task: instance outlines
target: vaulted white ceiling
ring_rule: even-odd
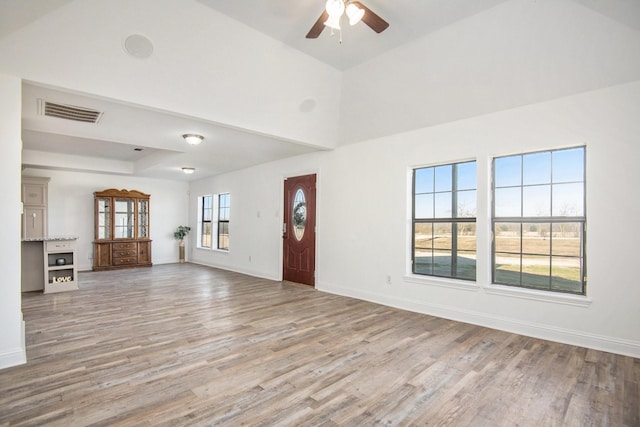
[[[274,0],[270,1],[256,0],[230,1],[226,0],[197,0],[202,3],[239,21],[263,33],[340,70],[348,69],[417,38],[424,36],[453,23],[482,12],[508,0],[396,0],[392,1],[370,0],[361,2],[391,24],[383,33],[377,34],[363,23],[351,27],[343,18],[342,27],[342,44],[338,32],[334,32],[332,37],[330,29],[325,29],[317,39],[308,39],[304,37],[323,11],[325,0],[298,1],[284,0]]]
[[[178,179],[196,179],[278,159],[498,111],[640,79],[640,0],[432,0],[362,1],[391,24],[388,30],[378,35],[363,24],[343,28],[342,43],[326,29],[317,40],[303,38],[323,10],[324,1],[274,0],[112,0],[1,0],[0,11],[0,72],[24,77],[23,122],[24,161],[28,165]],[[37,110],[37,99],[94,108],[105,113],[97,126],[40,116]],[[153,45],[153,53],[146,60],[129,56],[122,47],[127,35],[144,35]],[[179,136],[186,132],[201,132],[207,139],[198,147],[187,146]],[[197,173],[189,177],[180,174],[180,166],[197,167]]]

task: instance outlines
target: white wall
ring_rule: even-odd
[[[188,183],[182,182],[115,175],[108,175],[40,169],[25,169],[22,174],[33,176],[45,176],[51,178],[48,188],[48,235],[74,235],[79,237],[77,249],[78,269],[84,271],[92,269],[94,230],[94,192],[111,188],[137,190],[151,195],[150,204],[150,228],[152,243],[152,263],[157,264],[178,262],[178,245],[172,234],[177,226],[188,224]]]
[[[637,118],[640,113],[640,83],[634,83],[421,130],[339,150],[339,157],[359,160],[349,165],[339,164],[325,169],[324,194],[332,198],[322,201],[323,205],[348,206],[356,218],[370,218],[362,222],[346,226],[340,210],[329,209],[323,217],[326,233],[320,236],[324,260],[320,288],[437,315],[567,342],[640,356],[640,309],[637,304],[640,294],[633,268],[636,250],[634,240],[626,237],[629,231],[616,232],[614,223],[627,230],[640,212],[640,200],[634,197],[640,177],[637,166],[640,150],[636,142],[640,124]],[[570,298],[549,301],[538,292],[499,292],[499,288],[490,286],[489,191],[490,158],[498,155],[583,144],[587,145],[588,301]],[[468,291],[443,286],[448,282],[434,280],[416,283],[405,279],[409,246],[407,238],[408,194],[407,167],[477,158],[479,171],[478,256],[478,286]],[[345,182],[372,183],[354,194],[343,192]],[[386,274],[392,276],[392,286],[385,285]]]
[[[343,91],[341,111],[341,140],[346,142],[360,141],[545,101],[640,79],[640,32],[569,0],[540,1],[511,0],[401,46],[345,72],[343,78]]]
[[[0,187],[3,198],[3,207],[0,211],[0,221],[3,229],[0,244],[0,269],[3,279],[0,283],[0,367],[1,368],[26,362],[24,338],[24,324],[22,320],[20,285],[20,269],[15,267],[20,265],[20,216],[21,212],[20,195],[20,159],[21,143],[20,139],[21,83],[19,78],[0,74],[0,144],[3,148],[0,163]]]
[[[209,192],[230,191],[232,203],[230,239],[232,243],[228,254],[196,252],[192,260],[271,278],[281,278],[282,177],[293,171],[318,171],[318,194],[317,289],[347,295],[421,312],[535,336],[640,357],[640,292],[635,275],[636,241],[628,237],[640,212],[640,200],[635,196],[640,178],[638,136],[640,132],[640,81],[543,103],[347,146],[320,155],[306,156],[192,183],[191,188],[191,206],[195,206],[195,196]],[[489,211],[490,161],[493,156],[576,145],[587,145],[588,295],[584,298],[498,287],[490,285],[490,220]],[[478,166],[478,278],[475,284],[424,278],[416,279],[409,275],[410,241],[409,173],[412,167],[477,158]],[[195,226],[193,211],[190,218]]]
[[[189,238],[189,261],[236,271],[276,280],[281,279],[281,247],[283,195],[282,190],[283,181],[287,177],[303,175],[314,173],[320,175],[319,163],[328,153],[316,153],[258,166],[249,169],[193,182],[190,187],[190,222],[193,232]],[[221,193],[231,193],[229,252],[196,248],[197,240],[197,198],[200,196]]]

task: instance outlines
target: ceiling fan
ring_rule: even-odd
[[[326,26],[336,30],[340,30],[340,19],[346,12],[350,25],[354,25],[361,20],[378,34],[388,28],[389,24],[383,19],[359,1],[343,0],[327,0],[325,9],[305,37],[311,39],[318,37]]]

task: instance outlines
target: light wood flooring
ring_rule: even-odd
[[[640,360],[512,334],[328,294],[300,285],[276,282],[190,264],[172,264],[139,269],[80,274],[80,290],[62,294],[23,294],[23,312],[26,323],[28,364],[0,370],[0,425],[105,426],[211,425],[294,426],[442,425],[463,426],[640,426]]]

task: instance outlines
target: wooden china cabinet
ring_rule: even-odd
[[[95,209],[95,232],[93,270],[103,270],[147,266],[152,266],[149,220],[149,211],[150,195],[134,190],[126,190],[109,189],[94,193]]]

